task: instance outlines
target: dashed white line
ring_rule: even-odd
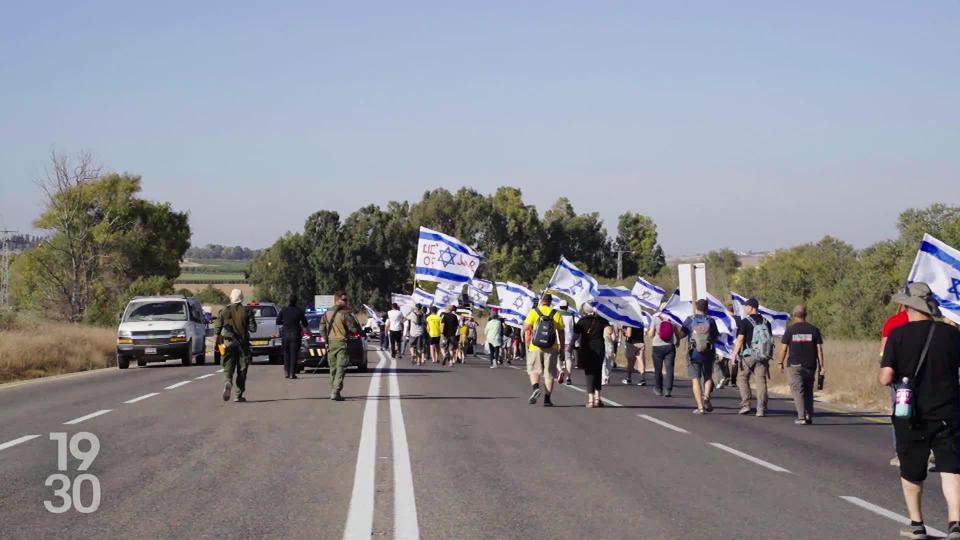
[[[0,450],[4,450],[23,443],[39,437],[39,435],[28,435],[0,444]]]
[[[348,509],[348,514],[343,539],[348,540],[370,540],[372,533],[375,498],[375,478],[377,435],[377,420],[382,371],[387,362],[385,354],[381,358],[370,380],[364,412],[352,493]]]
[[[132,404],[159,395],[159,393],[153,392],[155,393],[150,393],[122,402],[125,404]]]
[[[65,422],[64,421],[64,425],[74,425],[85,421],[108,413],[112,411],[112,409],[104,409],[72,420]]]
[[[911,521],[908,517],[900,515],[857,497],[851,496],[841,496],[840,498],[846,501],[876,514],[904,525],[910,525]],[[927,533],[942,537],[947,537],[946,533],[933,528],[927,527]]]
[[[648,415],[644,414],[640,414],[637,416],[646,420],[661,426],[679,433],[689,434],[689,431],[664,421]]]
[[[391,359],[391,372],[388,377],[389,389],[392,442],[394,458],[394,538],[404,540],[419,538],[419,529],[417,511],[409,450],[401,404],[399,384],[396,372],[396,359]]]
[[[200,380],[214,376],[217,373],[210,373],[208,374],[202,375],[195,378],[195,380]]]
[[[190,383],[191,382],[193,382],[189,380],[185,381],[182,381],[171,385],[164,388],[166,390],[172,390]]]
[[[776,472],[789,473],[791,472],[784,468],[756,457],[750,455],[743,452],[717,442],[711,442],[710,445],[746,460],[764,467]]]

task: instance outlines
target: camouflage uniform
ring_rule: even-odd
[[[218,341],[222,339],[225,348],[222,358],[222,364],[225,381],[229,383],[233,383],[234,373],[236,371],[236,395],[241,398],[245,390],[245,384],[248,368],[252,360],[249,339],[250,333],[256,331],[257,327],[255,318],[246,307],[240,304],[231,304],[222,309],[215,325],[215,331]]]
[[[359,323],[349,309],[339,306],[335,306],[323,316],[321,328],[323,334],[326,338],[328,345],[327,355],[330,373],[331,399],[338,398],[342,390],[346,367],[349,365],[349,358],[347,337],[360,332],[360,327]]]

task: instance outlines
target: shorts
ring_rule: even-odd
[[[551,349],[545,350],[540,349],[536,350],[531,350],[527,351],[526,358],[527,370],[528,374],[534,374],[538,375],[543,374],[548,374],[555,378],[557,374],[556,366],[559,355],[559,351],[555,349]]]
[[[437,336],[438,337],[431,337],[433,336],[429,337],[429,344],[432,346],[440,346],[441,342],[441,337]]]
[[[643,354],[644,350],[644,343],[638,343],[634,344],[627,342],[625,349],[625,354],[627,358],[634,358],[639,356]]]
[[[896,450],[901,463],[900,472],[903,479],[917,483],[926,480],[929,454],[932,450],[936,462],[935,472],[956,474],[960,472],[960,445],[957,440],[960,433],[960,421],[939,420],[919,421],[912,426],[910,420],[894,418],[893,422],[896,439]]]
[[[707,361],[697,363],[688,360],[687,374],[690,379],[699,379],[701,378],[705,381],[712,379],[713,374],[714,360],[712,359]]]
[[[458,337],[454,336],[453,337],[443,336],[441,340],[441,347],[454,351],[458,348],[458,340],[457,342]]]

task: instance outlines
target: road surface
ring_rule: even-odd
[[[823,412],[813,426],[795,426],[791,401],[773,399],[769,418],[739,417],[733,389],[718,392],[713,415],[693,416],[689,384],[681,380],[672,399],[653,396],[653,389],[612,385],[605,389],[608,408],[586,409],[580,387],[556,389],[553,409],[526,404],[530,389],[524,373],[515,367],[491,370],[482,358],[454,367],[415,367],[372,350],[370,374],[347,373],[344,403],[329,402],[328,374],[305,374],[295,381],[283,379],[281,366],[259,364],[251,366],[246,404],[224,403],[218,365],[183,367],[172,363],[128,370],[107,370],[0,388],[0,520],[3,538],[497,538],[708,538],[713,539],[896,538],[903,512],[896,470],[888,465],[892,452],[890,427],[871,415]],[[101,500],[95,511],[50,513],[43,502],[62,503],[45,482],[60,466],[54,432],[94,434],[102,447],[87,471],[78,471],[80,460],[67,459],[67,477],[90,474],[100,482]],[[936,479],[927,489],[928,524],[943,530],[946,518]],[[79,481],[81,506],[91,506],[92,486]]]

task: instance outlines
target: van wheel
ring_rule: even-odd
[[[129,358],[127,357],[122,356],[118,355],[117,358],[117,365],[119,369],[128,369],[129,365]]]
[[[204,348],[195,358],[195,363],[198,365],[203,365],[205,364],[206,356],[206,346],[204,346]]]
[[[191,365],[192,357],[192,345],[188,343],[187,351],[184,356],[182,356],[181,360],[183,366],[187,366]]]

